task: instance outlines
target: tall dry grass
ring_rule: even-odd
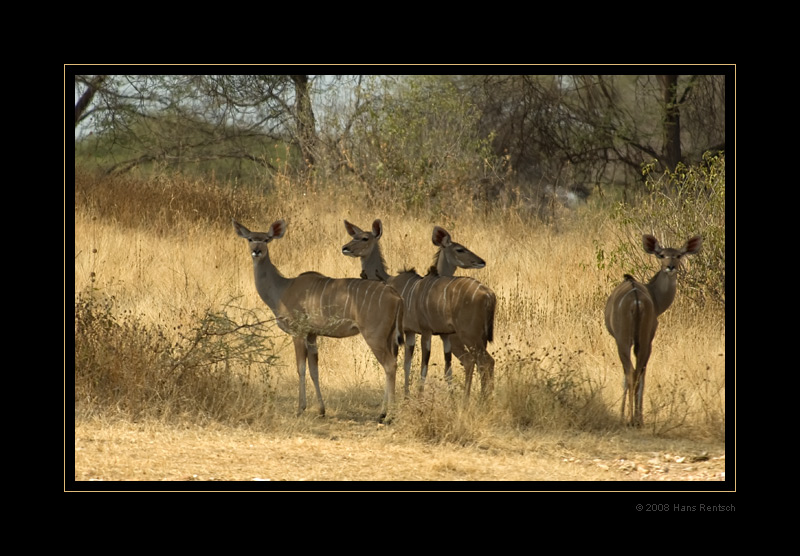
[[[502,431],[579,429],[598,430],[618,427],[623,377],[614,342],[603,326],[603,306],[614,284],[595,265],[597,246],[608,248],[616,236],[601,206],[590,205],[561,215],[557,226],[531,219],[515,209],[481,210],[465,201],[438,215],[403,213],[369,204],[352,189],[316,191],[286,184],[269,193],[174,177],[144,180],[133,177],[108,179],[77,171],[75,195],[75,298],[106,304],[117,323],[134,323],[158,336],[181,357],[186,357],[186,343],[203,331],[211,316],[223,314],[235,324],[268,321],[272,315],[256,294],[246,243],[236,236],[229,221],[232,216],[253,230],[263,231],[274,219],[287,219],[287,236],[271,243],[271,259],[286,277],[312,270],[334,277],[358,277],[360,265],[340,252],[348,238],[343,219],[365,228],[377,217],[384,222],[382,249],[391,274],[412,266],[424,274],[435,252],[430,238],[433,225],[444,225],[455,239],[488,260],[486,269],[467,273],[495,290],[498,299],[494,341],[489,348],[496,360],[496,394],[491,404],[461,404],[462,368],[456,362],[452,389],[442,382],[443,362],[441,343],[435,337],[426,391],[402,404],[394,425],[400,433],[432,441],[473,443]],[[648,369],[644,411],[646,426],[655,433],[720,438],[725,437],[725,314],[697,308],[679,299],[662,317]],[[360,336],[343,339],[319,338],[321,384],[329,417],[365,418],[377,415],[383,388],[383,372]],[[293,350],[289,337],[266,325],[270,355],[265,383],[252,388],[237,383],[234,409],[221,411],[224,400],[202,406],[195,414],[263,427],[287,422],[274,416],[294,412],[298,385]],[[102,402],[84,376],[76,369],[76,414],[127,410],[119,400]],[[233,388],[227,378],[184,396],[178,416],[190,414],[192,396],[207,401],[213,390]],[[133,349],[109,361],[123,376],[137,352]],[[222,368],[246,374],[238,358],[214,367],[210,375],[219,376]],[[76,345],[85,345],[86,325],[76,318]],[[140,404],[172,407],[162,392]],[[419,349],[412,370],[419,373]],[[255,411],[259,404],[269,405],[269,410]],[[238,410],[248,417],[236,419]]]

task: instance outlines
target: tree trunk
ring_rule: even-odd
[[[681,160],[680,125],[680,112],[677,91],[677,87],[678,75],[661,75],[657,77],[661,86],[664,105],[664,110],[663,133],[664,138],[663,153],[663,162],[670,170],[674,170],[677,165]]]
[[[75,127],[77,127],[85,112],[88,108],[97,90],[105,80],[107,76],[103,75],[98,75],[86,84],[86,89],[81,96],[75,106]]]
[[[314,154],[316,142],[315,124],[315,120],[311,103],[309,88],[309,80],[307,75],[292,75],[291,78],[295,87],[295,97],[296,119],[298,131],[298,138],[300,145],[302,155],[307,168],[312,167],[315,163],[315,158]]]

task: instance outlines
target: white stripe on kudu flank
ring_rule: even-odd
[[[321,311],[322,313],[323,309],[326,305],[324,301],[325,290],[331,281],[331,279],[327,279],[323,284],[322,286],[322,290],[320,294],[320,305]]]
[[[378,306],[379,310],[381,309],[382,305],[382,301],[384,292],[386,291],[386,288],[382,288],[380,294],[380,296],[378,300]]]

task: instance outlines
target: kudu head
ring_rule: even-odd
[[[344,219],[345,227],[348,233],[353,239],[348,243],[342,247],[342,253],[347,256],[362,258],[369,258],[378,247],[378,241],[382,235],[382,223],[380,219],[376,219],[373,223],[371,232],[362,230],[358,227]]]
[[[484,260],[462,245],[453,241],[449,233],[444,229],[438,226],[434,226],[432,237],[433,244],[439,248],[434,260],[434,265],[439,275],[446,276],[452,276],[456,268],[473,269],[485,268],[486,264]]]
[[[372,231],[364,231],[346,220],[344,222],[348,234],[353,238],[350,242],[342,247],[342,253],[347,256],[360,258],[362,267],[361,278],[387,282],[391,278],[386,269],[385,262],[381,253],[378,241],[382,235],[382,224],[380,219],[376,219],[372,225]]]
[[[248,245],[252,258],[256,261],[264,258],[268,258],[267,244],[274,239],[282,238],[285,233],[286,229],[286,222],[282,219],[275,222],[269,227],[268,232],[252,232],[238,222],[234,219],[231,220],[238,235],[248,240]]]
[[[661,265],[661,269],[667,276],[674,277],[681,267],[681,260],[684,255],[698,253],[702,244],[702,238],[698,236],[691,237],[682,248],[678,249],[662,247],[654,236],[646,233],[643,237],[643,247],[646,252],[654,255],[658,258]]]

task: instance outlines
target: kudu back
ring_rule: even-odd
[[[381,282],[352,279],[333,279],[316,272],[305,272],[294,278],[285,278],[269,259],[268,243],[284,236],[287,224],[282,220],[275,221],[266,232],[252,232],[234,220],[233,225],[238,235],[248,241],[248,250],[253,261],[255,283],[258,294],[274,313],[278,326],[293,337],[299,381],[298,414],[306,409],[305,377],[306,361],[316,391],[320,415],[324,415],[325,409],[318,378],[318,358],[316,340],[318,336],[340,338],[361,334],[385,371],[385,388],[381,418],[385,417],[395,403],[396,361],[399,344],[403,344],[402,324],[404,308],[403,300],[394,289]]]
[[[691,237],[681,249],[663,248],[654,236],[647,234],[642,237],[644,251],[657,257],[662,267],[646,285],[625,274],[625,280],[612,292],[605,306],[605,326],[616,342],[619,357],[622,363],[625,377],[621,413],[621,417],[624,421],[626,401],[629,407],[629,423],[633,426],[643,426],[642,408],[646,369],[652,350],[652,344],[658,325],[658,318],[673,302],[676,294],[677,274],[681,267],[681,259],[685,255],[698,253],[703,239],[699,236]],[[631,360],[631,347],[636,358],[636,365]]]

